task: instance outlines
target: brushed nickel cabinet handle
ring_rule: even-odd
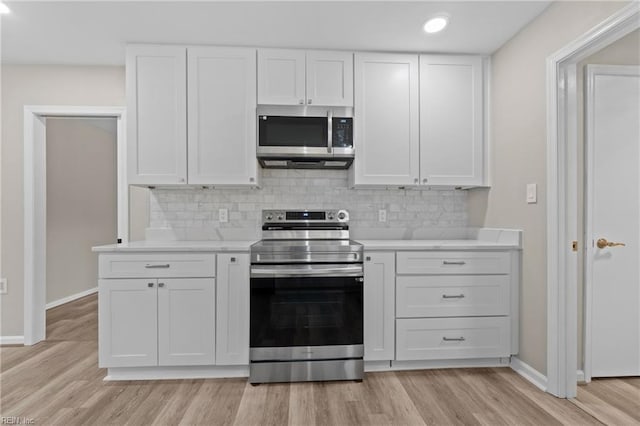
[[[443,265],[464,265],[467,263],[463,261],[445,261],[447,260],[443,261]]]
[[[165,285],[165,283],[160,283],[157,285],[161,288],[163,288]]]
[[[236,257],[231,257],[230,260],[230,262],[235,263],[236,261]]]
[[[444,299],[461,299],[465,297],[464,294],[453,295],[449,295],[443,294],[442,297]]]
[[[144,268],[151,269],[163,269],[170,268],[170,264],[148,264],[144,266],[146,267]]]
[[[371,257],[370,256],[366,256],[365,260],[366,258],[366,261],[371,261]]]
[[[151,288],[155,287],[154,286],[154,283],[150,283],[152,282],[148,283],[148,287]]]
[[[465,338],[463,337],[451,338],[447,337],[443,337],[442,340],[445,341],[465,341]]]

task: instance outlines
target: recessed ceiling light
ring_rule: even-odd
[[[441,14],[431,18],[425,23],[423,27],[424,31],[430,34],[439,32],[443,30],[447,26],[449,19],[448,15]]]
[[[3,3],[0,3],[0,14],[9,14],[10,12],[10,8],[9,10],[8,6]]]

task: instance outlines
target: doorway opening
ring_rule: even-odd
[[[57,241],[48,241],[47,197],[55,197],[52,206],[67,204],[63,198],[78,195],[59,188],[62,195],[53,195],[48,192],[48,171],[64,174],[65,163],[69,162],[68,169],[72,169],[70,162],[83,160],[66,156],[57,157],[58,153],[48,152],[47,139],[50,132],[73,122],[87,131],[87,123],[81,120],[94,120],[93,124],[112,122],[108,126],[115,127],[115,147],[112,147],[114,159],[110,160],[110,167],[115,170],[111,179],[115,178],[114,186],[111,190],[115,196],[115,227],[116,231],[108,241],[101,241],[97,244],[124,242],[128,241],[128,208],[129,204],[126,174],[125,125],[125,109],[121,107],[81,107],[47,106],[25,106],[24,113],[24,167],[24,214],[25,218],[24,279],[24,345],[32,345],[45,339],[47,295],[47,249],[59,251],[55,246]],[[52,155],[55,162],[49,171],[47,157]],[[72,210],[82,200],[77,200],[71,203]],[[71,223],[68,227],[80,228],[79,223]],[[83,215],[83,211],[75,211],[69,215]],[[83,291],[92,291],[91,288],[74,293],[75,297]],[[61,271],[53,271],[53,275],[62,275]],[[66,259],[67,264],[73,264],[73,259]],[[71,220],[70,216],[56,220]],[[71,276],[74,271],[65,271]],[[61,232],[54,227],[53,232]],[[84,211],[89,215],[96,213]],[[98,280],[96,274],[92,280]],[[83,260],[76,260],[79,264]],[[56,211],[56,216],[61,214]]]

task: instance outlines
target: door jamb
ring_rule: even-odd
[[[128,219],[128,191],[126,169],[126,156],[125,107],[66,106],[24,106],[24,345],[32,345],[45,339],[46,328],[45,317],[46,291],[46,117],[112,117],[117,119],[117,227],[118,237],[124,242],[128,241],[129,228]]]
[[[547,392],[562,398],[571,398],[577,395],[577,257],[572,250],[572,241],[578,240],[577,218],[577,95],[576,78],[578,62],[640,27],[640,3],[632,2],[574,41],[547,58],[547,222]],[[580,247],[581,256],[585,249]]]

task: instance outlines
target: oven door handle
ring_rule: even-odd
[[[349,265],[308,265],[255,265],[251,267],[251,278],[272,278],[321,276],[340,277],[359,277],[363,276],[363,267],[361,264]]]

